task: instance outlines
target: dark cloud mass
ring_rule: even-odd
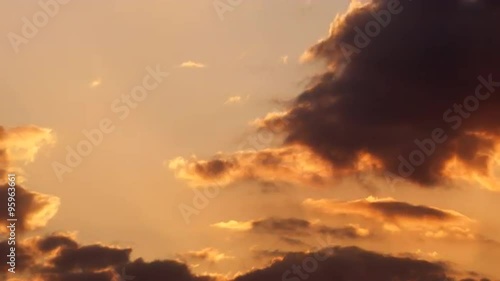
[[[24,240],[16,245],[17,257],[16,275],[27,274],[36,280],[43,281],[116,281],[127,276],[142,281],[175,280],[182,281],[210,281],[211,277],[194,275],[185,264],[169,260],[147,262],[141,259],[130,260],[131,249],[116,248],[104,245],[81,245],[72,237],[62,234],[54,234],[41,237],[36,237]],[[1,265],[0,280],[8,275],[6,262],[4,257]],[[10,247],[6,241],[0,241],[0,253],[8,253]]]
[[[106,246],[96,245],[90,245],[77,248],[65,248],[53,259],[50,262],[55,268],[61,271],[66,272],[76,269],[89,270],[93,270],[104,269],[111,266],[118,266],[123,265],[128,262],[131,249],[123,249],[111,248]]]
[[[332,25],[329,37],[312,47],[308,52],[309,58],[325,60],[332,69],[319,76],[312,86],[297,98],[290,112],[280,119],[288,134],[286,143],[306,145],[331,164],[334,169],[341,170],[354,169],[361,155],[367,153],[379,160],[384,169],[399,175],[400,156],[408,160],[411,152],[419,148],[414,141],[432,138],[433,129],[442,128],[448,137],[444,143],[436,144],[436,148],[421,165],[415,165],[415,171],[406,177],[412,181],[427,186],[443,183],[448,177],[444,172],[448,160],[456,158],[463,161],[466,168],[483,174],[487,173],[490,157],[484,154],[492,152],[500,134],[500,44],[500,1],[433,0],[401,1],[401,13],[392,15],[390,23],[364,47],[346,57],[346,44],[356,48],[357,28],[364,30],[368,23],[375,20],[373,14],[387,11],[389,0],[374,0],[372,4],[356,8]],[[478,91],[482,97],[491,96],[479,102],[478,110],[468,113],[467,108],[475,106],[471,98],[467,100],[470,105],[463,107],[464,118],[453,108],[454,104],[462,105],[468,96],[475,95],[478,85],[483,85]],[[479,76],[494,82],[487,86],[479,80]],[[451,108],[451,113],[444,115]]]
[[[171,260],[159,260],[147,262],[142,259],[130,260],[130,249],[122,249],[101,245],[92,245],[86,246],[78,244],[73,238],[60,234],[55,234],[42,237],[38,237],[25,240],[17,247],[19,264],[16,273],[20,276],[27,274],[36,280],[45,281],[115,281],[126,277],[144,281],[174,280],[181,281],[215,281],[214,277],[193,274],[186,264]],[[375,281],[400,280],[441,281],[453,281],[462,278],[471,278],[476,281],[481,278],[480,274],[463,272],[445,263],[424,261],[411,257],[397,257],[368,251],[355,247],[332,247],[313,252],[291,252],[276,250],[262,250],[254,251],[254,258],[277,257],[272,264],[264,268],[251,271],[242,275],[224,280],[245,281],[287,280],[292,281],[302,280],[319,281],[331,280],[358,281],[370,280]],[[7,251],[7,244],[4,240],[0,245],[1,252]],[[0,278],[4,278],[7,270],[0,272]],[[6,269],[6,265],[2,265],[0,269]]]
[[[274,253],[270,252],[266,254],[277,255],[284,254],[284,258],[263,269],[253,271],[238,277],[234,281],[269,281],[273,280],[296,281],[302,280],[317,281],[333,280],[352,281],[376,281],[399,280],[440,281],[448,281],[457,280],[451,268],[447,265],[443,263],[436,263],[415,259],[390,256],[380,254],[363,250],[356,247],[335,247],[311,253],[282,253],[278,252]]]

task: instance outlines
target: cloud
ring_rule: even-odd
[[[70,272],[76,270],[88,271],[105,269],[111,267],[121,266],[127,263],[130,255],[131,249],[122,249],[101,245],[87,245],[85,246],[81,246],[77,248],[71,247],[64,247],[54,258],[49,261],[50,266],[55,270],[59,272]]]
[[[182,68],[205,68],[206,66],[204,64],[192,61],[187,61],[180,64],[181,69]]]
[[[101,86],[102,81],[99,77],[98,79],[92,81],[89,86],[91,88],[95,88],[99,86],[100,84]]]
[[[259,232],[268,232],[272,233],[277,232],[283,232],[287,233],[294,232],[301,232],[310,228],[311,224],[309,221],[301,219],[293,218],[279,219],[281,218],[266,218],[268,219],[258,220],[252,221],[252,230]]]
[[[209,247],[198,251],[190,251],[184,254],[180,254],[179,257],[183,260],[207,261],[211,263],[217,263],[221,261],[230,259],[234,259],[234,257],[232,256],[227,255],[214,248]]]
[[[233,220],[226,222],[221,222],[213,224],[211,226],[223,229],[227,229],[235,231],[246,231],[252,229],[252,221],[245,222],[241,222]]]
[[[281,60],[282,64],[286,64],[288,63],[288,59],[289,59],[288,55],[283,55],[285,56],[280,57],[280,62]]]
[[[306,148],[298,146],[290,146],[273,149],[268,149],[257,151],[241,151],[227,155],[221,154],[208,161],[203,160],[199,160],[195,157],[188,159],[179,157],[168,162],[168,168],[175,172],[176,177],[186,180],[195,186],[203,186],[216,184],[223,186],[235,183],[254,180],[265,182],[279,182],[297,184],[324,185],[325,180],[331,180],[332,172],[328,165],[318,157]]]
[[[172,260],[162,260],[147,262],[141,259],[130,260],[131,249],[114,247],[100,244],[82,245],[76,241],[74,237],[66,234],[57,233],[44,236],[38,236],[18,241],[16,249],[17,259],[16,274],[21,275],[26,274],[30,276],[30,280],[45,281],[114,281],[119,280],[121,274],[125,272],[128,276],[134,276],[136,280],[147,281],[168,280],[191,281],[208,281],[213,279],[207,276],[197,276],[191,273],[186,265]],[[0,249],[1,253],[7,253],[10,246],[4,241],[0,241]],[[3,262],[0,266],[0,278],[7,275],[7,264]]]
[[[14,210],[15,217],[11,217],[6,207],[0,214],[0,220],[5,222],[9,218],[17,218],[16,231],[23,232],[38,229],[45,226],[52,217],[56,214],[60,204],[60,200],[57,197],[30,191],[19,184],[22,182],[22,176],[16,172],[21,169],[17,166],[33,161],[36,155],[42,146],[54,143],[55,139],[50,129],[42,128],[31,125],[29,126],[17,127],[9,129],[0,126],[0,202],[8,202],[9,196],[15,194]],[[16,173],[16,182],[14,194],[7,181],[7,173]],[[3,226],[0,230],[0,234],[8,233],[9,229]]]
[[[498,242],[477,233],[475,221],[467,216],[453,210],[447,210],[429,206],[421,205],[416,205],[405,202],[397,201],[391,198],[379,198],[369,197],[364,199],[349,201],[341,201],[322,199],[317,200],[311,199],[304,200],[302,204],[306,209],[314,211],[318,213],[329,215],[351,215],[364,217],[365,219],[378,221],[382,223],[382,229],[388,232],[395,233],[406,231],[412,231],[418,233],[422,238],[433,239],[445,239],[448,241],[465,241],[463,240],[475,241],[492,245],[498,245]]]
[[[286,251],[276,250],[262,250],[252,249],[253,254],[255,258],[260,259],[265,259],[270,257],[273,258],[277,257],[281,258],[285,256],[291,252]]]
[[[17,236],[16,245],[16,270],[17,281],[113,281],[120,280],[124,268],[128,276],[132,276],[142,281],[172,280],[187,281],[208,281],[214,279],[209,276],[197,276],[191,273],[187,265],[171,260],[166,260],[147,262],[141,259],[130,260],[131,249],[100,244],[82,245],[78,243],[74,235],[65,233],[56,233],[45,235],[25,238],[28,231],[42,228],[57,212],[60,200],[53,196],[42,194],[28,190],[17,184],[16,189],[16,232],[23,235],[23,241]],[[7,130],[0,126],[0,173],[4,182],[6,173],[11,173],[13,163],[24,163],[32,161],[41,147],[54,141],[51,130],[32,126],[26,126]],[[0,252],[2,256],[0,266],[0,279],[11,281],[7,255],[13,245],[9,244],[9,240],[2,240],[0,244]],[[0,201],[7,202],[8,185],[3,182],[0,185]],[[4,211],[0,213],[0,220],[6,221],[8,214]],[[0,235],[8,229],[4,227],[0,229]]]
[[[275,260],[273,264],[265,268],[252,271],[234,279],[235,281],[302,280],[318,281],[331,280],[358,281],[365,280],[379,281],[396,280],[418,280],[425,281],[454,280],[461,277],[468,277],[467,274],[459,272],[447,264],[439,262],[433,262],[405,257],[397,257],[368,251],[355,247],[333,247],[310,253],[286,253],[277,252],[276,255],[283,255],[283,258]]]
[[[497,51],[500,46],[500,40],[493,31],[493,27],[500,25],[500,20],[496,15],[499,5],[492,1],[478,1],[465,5],[462,0],[401,2],[404,9],[400,15],[392,15],[392,20],[376,37],[367,39],[371,42],[346,59],[344,46],[361,40],[358,30],[375,21],[373,14],[382,14],[386,12],[389,0],[376,0],[368,4],[355,6],[345,15],[340,17],[332,24],[329,36],[310,48],[307,53],[310,59],[319,59],[328,63],[329,69],[317,77],[309,88],[296,99],[289,113],[278,121],[285,124],[288,135],[286,143],[300,144],[308,146],[336,169],[355,168],[359,154],[368,153],[382,164],[382,168],[398,175],[401,163],[400,156],[407,160],[413,151],[420,149],[415,141],[429,139],[436,128],[442,128],[447,137],[445,142],[432,145],[426,141],[428,153],[424,162],[414,167],[415,171],[406,177],[410,180],[423,186],[432,186],[444,183],[450,177],[444,172],[449,162],[455,159],[465,164],[467,169],[482,175],[490,173],[492,154],[498,143],[500,124],[494,121],[500,118],[500,100],[497,95],[480,102],[479,108],[460,117],[453,107],[466,101],[472,105],[478,86],[483,96],[494,90],[482,80],[500,81],[500,56]],[[421,12],[427,15],[424,25],[419,19]]]
[[[471,1],[455,0],[437,1],[427,0],[400,2],[398,13],[390,14],[387,10],[392,0],[374,0],[367,2],[354,1],[347,13],[336,18],[331,25],[328,36],[308,49],[306,55],[310,60],[323,61],[328,65],[292,103],[284,115],[265,118],[264,125],[271,130],[278,129],[286,136],[282,148],[296,154],[306,150],[328,165],[332,172],[325,176],[340,178],[367,168],[375,169],[379,175],[387,172],[401,176],[420,186],[431,187],[447,184],[461,175],[466,175],[468,180],[481,183],[485,187],[497,191],[500,181],[486,181],[493,176],[493,166],[499,164],[500,114],[500,71],[498,67],[500,63],[500,37],[496,36],[496,26],[500,26],[500,19],[497,15],[499,4],[494,1]],[[237,167],[250,168],[252,174],[248,178],[269,180],[270,176],[236,160],[234,166],[224,170],[233,170]],[[367,36],[366,28],[379,26],[377,35]],[[369,157],[373,165],[360,167],[360,160]],[[289,178],[299,177],[296,170],[289,170]],[[241,156],[240,151],[226,158],[233,160]],[[289,148],[301,146],[300,151]],[[424,24],[421,18],[422,14],[426,15]]]
[[[283,236],[279,238],[281,239],[280,240],[289,245],[294,246],[307,246],[307,244],[299,239]]]
[[[46,145],[53,144],[55,141],[55,137],[50,129],[37,127],[38,126],[30,125],[29,126],[25,126],[6,129],[5,127],[0,126],[0,175],[6,175],[5,174],[7,169],[13,170],[17,170],[16,165],[29,163],[33,161],[40,148]],[[2,176],[0,183],[5,182],[5,177]]]
[[[359,225],[351,224],[346,226],[336,227],[327,226],[316,222],[311,222],[307,220],[295,218],[272,218],[268,218],[241,222],[236,221],[222,222],[212,224],[213,227],[235,231],[244,231],[259,234],[264,234],[279,235],[281,240],[288,244],[297,245],[305,243],[289,236],[308,237],[306,236],[326,235],[340,239],[358,239],[370,237],[371,233],[368,229],[360,227]]]
[[[242,99],[241,96],[234,96],[230,97],[226,100],[224,104],[231,104],[240,103]]]
[[[413,222],[417,224],[426,223],[442,224],[447,222],[460,223],[468,223],[473,220],[453,210],[443,210],[438,208],[421,205],[415,205],[405,202],[397,201],[391,198],[379,198],[369,197],[365,199],[349,201],[338,201],[323,199],[316,200],[312,199],[307,199],[303,202],[303,206],[318,211],[329,214],[357,214],[367,217],[380,219],[380,220],[397,224],[405,222]]]
[[[40,238],[34,238],[37,249],[43,252],[50,252],[59,248],[65,248],[74,249],[78,247],[78,244],[73,236],[66,234],[62,234],[54,233],[54,234]]]
[[[60,204],[60,199],[54,196],[39,193],[27,190],[23,187],[18,185],[15,191],[15,200],[16,205],[15,210],[15,218],[17,218],[16,226],[16,230],[20,232],[35,230],[43,227],[47,224],[49,220],[53,218],[57,212]],[[0,185],[0,202],[8,202],[9,192],[9,185]],[[5,210],[0,211],[0,220],[5,221],[9,218],[9,213]],[[0,230],[0,234],[9,232],[9,229],[2,227]]]

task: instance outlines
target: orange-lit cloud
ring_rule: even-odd
[[[32,125],[19,127],[7,129],[0,126],[0,169],[5,169],[8,167],[13,168],[12,166],[24,164],[32,162],[40,149],[44,146],[55,142],[55,137],[50,129],[42,128]]]
[[[497,245],[497,242],[478,233],[477,228],[477,222],[470,218],[456,211],[421,205],[416,205],[405,202],[397,201],[391,198],[379,198],[369,197],[365,199],[349,201],[339,201],[323,199],[316,200],[312,199],[307,199],[303,202],[303,206],[307,209],[321,214],[330,215],[344,215],[359,216],[366,219],[380,221],[382,229],[389,233],[399,233],[405,231],[416,232],[421,238],[434,239],[445,239],[448,241],[460,241],[467,240],[493,244]]]
[[[170,161],[167,166],[176,173],[176,177],[186,180],[195,186],[204,186],[218,184],[223,185],[227,185],[238,182],[253,180],[264,182],[280,182],[296,184],[309,184],[316,185],[323,184],[325,180],[332,178],[332,171],[318,158],[308,150],[298,146],[290,146],[276,149],[268,149],[256,152],[246,151],[242,151],[227,155],[220,154],[208,161],[203,160],[199,160],[195,157],[189,159],[185,159],[180,157]]]
[[[241,151],[231,154],[220,154],[209,160],[199,160],[195,157],[188,159],[179,157],[168,162],[168,167],[175,172],[176,177],[186,180],[194,186],[203,186],[218,185],[223,186],[235,183],[249,181],[283,183],[298,185],[321,186],[331,183],[345,175],[355,171],[347,170],[332,170],[330,165],[307,148],[299,145],[292,145],[278,148],[273,148],[256,151]],[[372,170],[378,166],[377,162],[368,155],[359,155],[357,165],[353,168],[358,171],[365,170]]]
[[[464,215],[452,210],[447,210],[421,205],[415,205],[408,203],[395,200],[391,198],[379,198],[369,197],[365,199],[350,201],[339,201],[323,199],[316,200],[312,199],[307,199],[303,202],[303,206],[309,209],[332,215],[345,214],[359,215],[364,217],[377,219],[383,222],[399,226],[412,226],[416,227],[422,225],[437,225],[450,224],[465,225],[474,221]]]
[[[23,232],[38,229],[45,226],[52,217],[56,214],[60,204],[59,198],[28,190],[19,184],[22,182],[22,176],[16,172],[20,170],[19,165],[25,164],[33,161],[36,155],[43,145],[54,144],[54,137],[50,129],[41,128],[34,126],[27,126],[8,129],[0,128],[0,202],[8,202],[10,195],[15,194],[15,211],[12,212],[16,217],[10,217],[6,210],[0,213],[0,219],[5,222],[8,218],[17,218],[16,231]],[[11,173],[16,174],[15,179],[15,192],[8,189],[11,187],[7,182],[6,173]],[[2,226],[0,233],[6,233],[10,230]]]

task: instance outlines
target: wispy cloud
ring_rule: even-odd
[[[229,97],[224,104],[230,104],[241,103],[242,99],[242,97],[240,96],[231,96],[233,97]]]
[[[287,55],[283,55],[285,56],[280,57],[280,61],[284,64],[288,64],[288,62],[289,56]]]
[[[248,100],[249,98],[248,94],[244,99],[242,96],[232,96],[227,99],[224,104],[227,105],[233,104],[237,104],[242,103]]]
[[[90,88],[95,88],[99,86],[99,84],[100,86],[102,82],[101,78],[99,78],[94,80],[90,83],[89,87],[90,85]]]
[[[185,68],[204,68],[208,67],[206,65],[202,63],[196,62],[189,60],[191,61],[187,61],[180,64],[180,67]]]

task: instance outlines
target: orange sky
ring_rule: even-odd
[[[446,262],[445,274],[458,278],[500,278],[497,262],[500,258],[499,188],[497,112],[499,104],[494,94],[463,120],[459,129],[448,132],[449,140],[435,146],[435,151],[415,173],[403,180],[394,174],[399,153],[416,147],[412,139],[404,143],[403,136],[432,139],[433,129],[441,127],[442,114],[483,85],[477,78],[499,73],[493,68],[499,60],[493,51],[482,51],[493,56],[487,60],[478,54],[447,60],[447,53],[482,50],[480,43],[457,47],[425,28],[407,27],[417,8],[384,0],[362,3],[343,1],[225,1],[123,0],[55,2],[57,1],[0,1],[2,40],[0,44],[1,75],[0,134],[0,175],[7,171],[18,174],[23,222],[18,230],[20,250],[29,252],[34,261],[18,256],[18,275],[4,275],[12,281],[83,280],[119,280],[120,268],[126,268],[140,281],[176,276],[146,274],[155,259],[185,265],[194,280],[259,280],[256,269],[266,273],[297,262],[320,248],[340,246],[335,253],[340,259],[372,250],[377,261],[386,255],[405,261],[428,261],[430,266]],[[346,58],[339,46],[356,36],[355,28],[374,18],[372,11],[392,13],[391,21],[370,44]],[[495,21],[485,7],[498,11],[496,4],[483,0],[456,8],[441,7],[443,15],[430,15],[429,29],[452,12],[480,11],[463,18],[480,16]],[[85,255],[94,255],[105,248],[112,262],[99,268],[83,263]],[[498,26],[483,34],[465,32],[459,39],[498,42]],[[446,69],[434,55],[459,70],[449,79],[465,82],[450,83],[446,73],[434,82],[432,69]],[[408,46],[420,40],[436,41],[432,48],[448,47],[451,51],[440,53]],[[386,114],[389,103],[401,104],[408,101],[423,108]],[[48,12],[47,22],[30,31],[25,22]],[[63,243],[46,252],[41,246],[44,238],[57,236]],[[74,250],[81,264],[65,265],[65,255]],[[432,96],[436,89],[456,94],[439,98]],[[450,26],[462,26],[461,20],[449,16]],[[415,73],[403,68],[395,70],[403,60]],[[408,95],[401,99],[390,94],[397,90]],[[390,275],[398,280],[411,280],[408,276]],[[40,272],[43,262],[53,273]],[[325,280],[322,274],[312,275],[312,280]]]

